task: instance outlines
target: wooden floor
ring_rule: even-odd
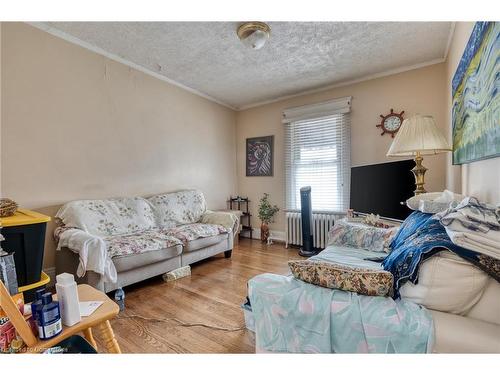
[[[242,239],[233,251],[232,257],[227,259],[221,254],[192,266],[192,276],[167,283],[159,277],[125,288],[126,296],[126,310],[111,322],[116,337],[124,353],[254,353],[254,334],[245,329],[243,314],[240,306],[244,301],[247,293],[246,284],[249,279],[256,275],[267,272],[282,274],[288,273],[287,260],[299,258],[297,249],[287,249],[281,244],[266,245],[257,240]],[[96,337],[99,345],[100,338]]]

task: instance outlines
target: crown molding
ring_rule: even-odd
[[[310,94],[326,91],[332,89],[351,85],[374,79],[380,78],[405,72],[445,62],[445,58],[438,58],[426,62],[389,70],[382,72],[369,75],[356,79],[337,83],[317,88],[299,92],[299,93],[283,96],[271,99],[265,101],[257,102],[239,107],[237,107],[237,111],[241,111],[268,104],[288,99]]]
[[[178,87],[191,93],[218,104],[233,110],[237,110],[237,108],[230,105],[202,92],[185,85],[147,68],[132,62],[112,53],[106,51],[100,48],[46,24],[42,22],[27,22],[25,23],[73,44],[75,44],[86,49],[127,66],[158,79]]]
[[[329,85],[323,86],[308,90],[298,92],[290,95],[280,96],[270,99],[239,106],[233,106],[217,99],[209,95],[178,82],[154,71],[125,59],[119,56],[104,50],[42,22],[25,22],[29,25],[76,45],[142,72],[153,77],[178,87],[191,93],[235,111],[241,111],[276,102],[305,95],[321,92],[370,80],[384,77],[417,69],[436,64],[442,63],[446,60],[453,36],[455,27],[455,21],[451,26],[444,57],[417,64],[397,68],[374,74],[364,76],[353,80],[343,81]]]

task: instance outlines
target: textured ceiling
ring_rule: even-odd
[[[170,79],[213,98],[234,108],[248,107],[253,104],[314,89],[444,58],[452,24],[443,22],[366,22],[270,22],[271,36],[267,44],[260,50],[247,49],[237,38],[236,30],[239,23],[229,22],[53,22],[44,24],[77,39]]]

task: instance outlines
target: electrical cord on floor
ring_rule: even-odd
[[[201,323],[187,323],[180,320],[176,318],[160,318],[146,317],[136,314],[129,315],[125,315],[119,314],[115,319],[119,320],[124,319],[138,319],[153,323],[167,323],[173,321],[179,323],[175,326],[188,327],[203,327],[222,331],[231,332],[235,332],[244,330],[247,328],[244,326],[236,328],[230,328],[217,326]]]

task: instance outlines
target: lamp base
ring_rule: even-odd
[[[424,179],[425,174],[427,170],[427,168],[422,165],[423,158],[418,152],[415,158],[415,163],[416,163],[415,167],[411,170],[413,173],[415,177],[416,190],[414,191],[415,195],[417,195],[422,194],[427,192],[424,187],[425,182]]]

